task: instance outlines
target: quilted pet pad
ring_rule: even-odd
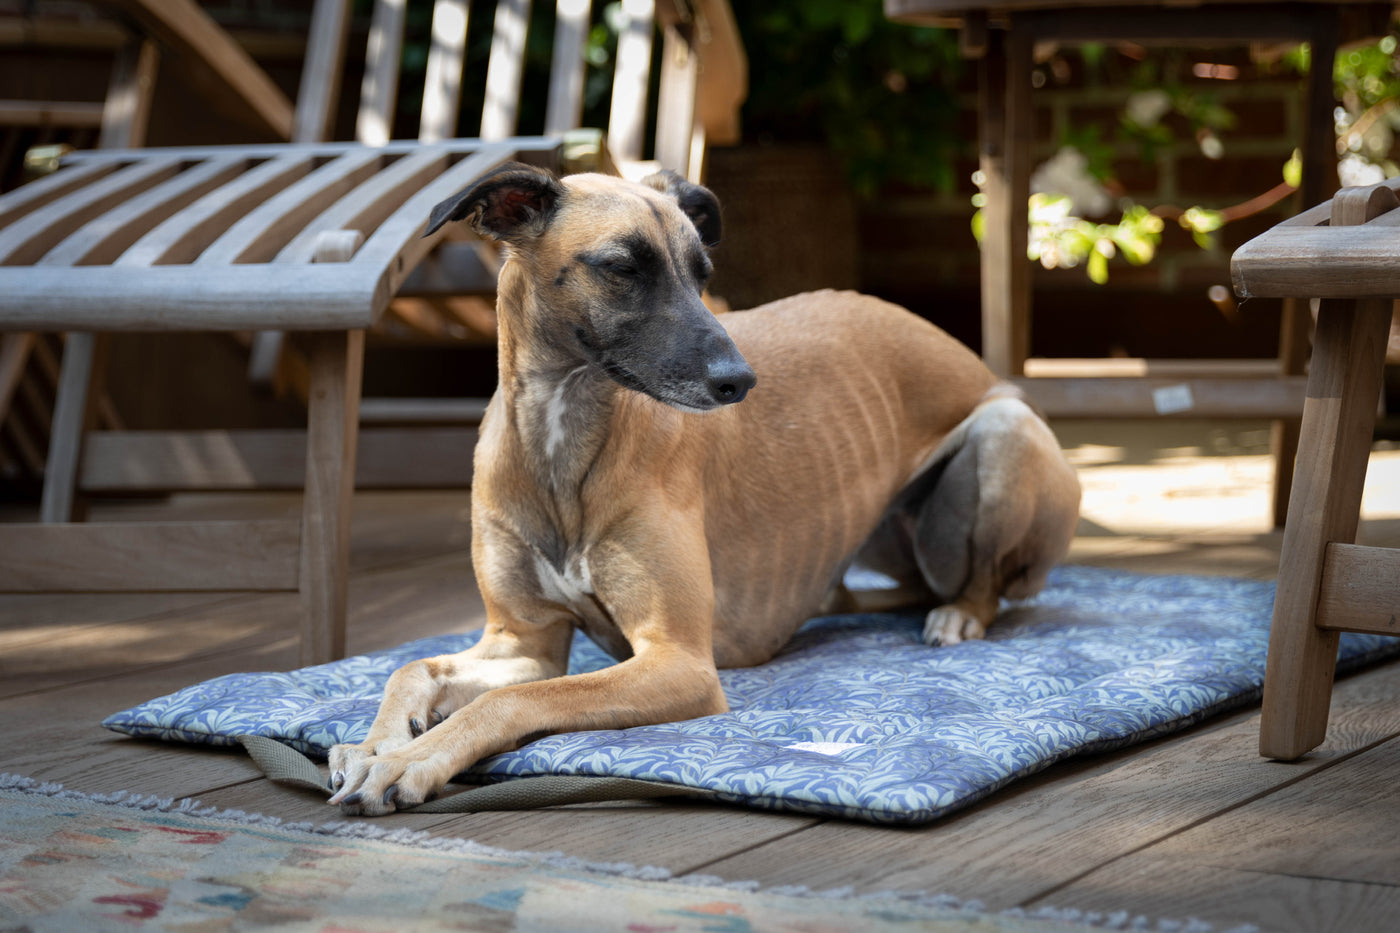
[[[720,672],[732,712],[690,721],[629,729],[554,735],[476,764],[468,778],[480,782],[548,774],[630,777],[711,790],[721,799],[763,808],[904,824],[926,823],[1068,756],[1117,748],[1174,730],[1258,697],[1262,680],[1274,584],[1217,577],[1153,576],[1094,568],[1068,567],[1055,570],[1045,591],[1034,599],[1006,606],[985,640],[932,649],[920,643],[921,614],[831,616],[810,621],[768,665]],[[104,720],[109,729],[137,736],[222,745],[243,734],[268,736],[322,759],[331,745],[364,738],[390,672],[411,659],[462,650],[476,640],[476,634],[436,637],[295,672],[230,674],[135,707]],[[1339,658],[1349,667],[1400,652],[1400,639],[1345,633]],[[613,660],[585,638],[575,638],[571,673],[607,667]]]

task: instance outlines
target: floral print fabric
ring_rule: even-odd
[[[985,640],[931,648],[920,642],[921,614],[831,616],[810,621],[775,659],[758,667],[720,672],[732,712],[694,720],[628,729],[554,735],[476,764],[467,777],[480,782],[546,774],[632,777],[712,790],[725,800],[758,807],[889,823],[926,823],[1068,756],[1117,748],[1174,730],[1257,697],[1262,683],[1274,584],[1218,577],[1154,576],[1095,568],[1065,567],[1055,570],[1045,591],[1031,600],[1006,605]],[[267,735],[321,759],[333,743],[360,741],[375,715],[388,674],[412,659],[462,650],[476,640],[473,634],[437,637],[296,672],[230,674],[113,715],[103,725],[132,735],[226,746],[239,734]],[[1346,634],[1339,657],[1350,666],[1400,651],[1398,639]],[[607,667],[613,660],[581,636],[574,641],[571,673]]]

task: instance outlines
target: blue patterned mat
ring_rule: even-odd
[[[480,782],[544,774],[605,775],[669,782],[714,791],[720,798],[757,807],[892,823],[926,823],[1068,756],[1118,748],[1178,729],[1258,697],[1261,687],[1274,584],[1217,577],[1155,576],[1068,566],[1055,571],[1046,590],[1033,600],[1007,606],[985,640],[932,649],[920,643],[921,615],[833,616],[810,621],[777,658],[761,667],[720,672],[732,712],[701,719],[633,729],[553,735],[477,764],[469,773]],[[320,759],[333,743],[360,741],[368,729],[389,673],[408,660],[465,649],[477,636],[459,635],[418,640],[395,649],[289,673],[247,673],[221,677],[108,717],[104,726],[133,736],[232,746],[240,733],[272,737]],[[1339,656],[1345,669],[1400,652],[1400,638],[1345,634]],[[571,673],[604,668],[612,659],[583,637],[575,639]]]

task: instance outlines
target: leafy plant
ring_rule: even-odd
[[[908,27],[887,20],[880,0],[771,0],[761,3],[734,3],[733,7],[749,58],[750,90],[744,113],[746,139],[821,142],[839,156],[857,193],[870,194],[892,182],[951,190],[955,183],[954,161],[969,145],[954,131],[957,108],[955,91],[962,67],[955,34],[946,30]]]

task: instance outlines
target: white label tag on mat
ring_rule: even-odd
[[[816,753],[833,756],[852,748],[864,747],[862,743],[814,742],[802,742],[787,746],[784,749],[816,752]]]
[[[1159,415],[1166,415],[1191,410],[1194,406],[1193,395],[1189,384],[1179,384],[1156,389],[1152,392],[1154,407]]]

